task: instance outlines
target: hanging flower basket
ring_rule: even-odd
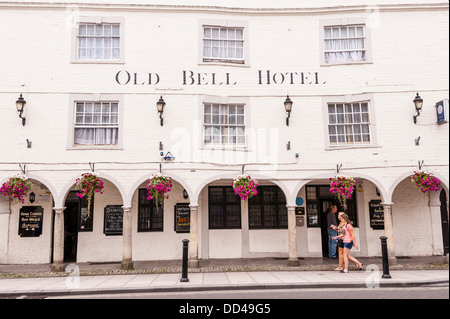
[[[257,187],[259,186],[256,180],[252,179],[249,175],[243,174],[245,175],[240,175],[236,177],[233,181],[232,185],[234,190],[234,193],[239,196],[240,196],[241,200],[245,200],[252,197],[257,195]]]
[[[428,191],[439,191],[441,188],[441,181],[435,177],[432,173],[425,172],[424,170],[418,170],[413,173],[415,174],[411,176],[411,182],[415,184],[418,189],[423,193],[425,193]]]
[[[172,183],[171,178],[163,175],[159,173],[156,173],[152,175],[152,177],[147,184],[148,200],[155,199],[156,205],[157,208],[163,206],[164,200],[166,197],[168,200],[169,196],[166,194],[171,191],[172,187]]]
[[[355,186],[358,181],[350,177],[342,175],[338,175],[330,179],[330,187],[329,191],[337,196],[340,203],[343,205],[346,203],[347,199],[351,198]]]
[[[75,185],[76,189],[79,190],[77,196],[80,198],[87,196],[88,203],[87,212],[88,216],[90,216],[90,211],[91,201],[94,193],[98,193],[102,194],[104,189],[103,182],[99,177],[97,173],[92,173],[88,172],[81,175],[81,178],[77,178]]]
[[[0,194],[3,194],[3,196],[7,196],[11,202],[16,203],[20,202],[24,204],[25,200],[24,198],[30,190],[32,186],[32,184],[25,175],[21,174],[13,174],[9,179],[9,180],[2,184],[0,190]]]

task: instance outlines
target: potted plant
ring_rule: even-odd
[[[24,198],[30,190],[32,186],[32,184],[26,176],[22,174],[13,174],[9,179],[9,180],[2,184],[0,189],[0,193],[4,195],[2,196],[7,196],[11,202],[17,203],[21,202],[22,203],[26,202]]]
[[[83,173],[80,178],[76,179],[75,187],[79,191],[77,195],[80,198],[87,196],[88,205],[87,210],[88,216],[90,216],[90,209],[92,197],[94,193],[98,193],[102,194],[104,189],[103,182],[98,176],[98,173],[93,173],[89,172],[87,173]]]
[[[411,177],[411,182],[415,184],[418,189],[423,193],[425,193],[428,191],[439,191],[441,188],[441,181],[435,177],[432,173],[429,173],[423,170],[416,170],[412,176]]]
[[[233,179],[233,183],[232,184],[234,192],[236,195],[240,196],[241,200],[245,200],[252,197],[257,195],[257,187],[259,186],[256,180],[252,179],[249,175],[245,174],[241,175],[240,175]]]
[[[146,198],[150,200],[154,198],[156,203],[156,207],[160,206],[163,207],[164,199],[170,196],[166,194],[171,191],[172,187],[172,182],[170,177],[163,175],[159,173],[155,173],[149,181],[148,180],[147,186],[148,198]]]
[[[350,177],[342,175],[337,175],[334,177],[330,178],[330,187],[329,191],[337,196],[340,203],[343,205],[346,203],[347,199],[351,198],[355,186],[358,181]]]

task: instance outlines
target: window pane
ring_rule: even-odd
[[[364,28],[363,24],[358,26],[324,28],[324,43],[325,63],[343,63],[365,61],[365,47]]]
[[[119,35],[120,25],[116,24],[115,25],[107,24],[87,24],[79,26],[78,35],[78,59],[118,59],[120,56],[119,52],[120,48],[120,40]],[[114,46],[114,50],[109,49]],[[83,48],[89,48],[86,50]]]
[[[112,35],[115,36],[119,36],[120,34],[120,26],[119,24],[116,24],[112,25]]]
[[[329,123],[331,124],[335,124],[336,122],[336,115],[329,115]]]
[[[204,38],[209,38],[207,39],[211,38],[211,28],[204,28]]]
[[[242,40],[243,38],[243,29],[236,29],[236,39]]]
[[[86,35],[87,33],[86,29],[86,25],[79,25],[78,34],[79,35]]]
[[[307,194],[307,199],[310,200],[316,200],[316,188],[314,187],[308,187],[306,188]]]

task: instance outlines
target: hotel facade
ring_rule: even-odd
[[[133,261],[181,259],[183,239],[189,239],[189,266],[198,267],[203,259],[272,257],[286,258],[288,265],[298,265],[300,257],[327,257],[326,210],[337,201],[330,191],[330,178],[342,173],[358,181],[347,207],[359,247],[354,256],[381,256],[380,236],[387,236],[390,261],[395,263],[395,257],[441,255],[448,253],[449,126],[448,121],[448,2],[424,1],[350,1],[338,6],[332,1],[188,1],[74,1],[9,1],[0,3],[0,63],[0,184],[6,182],[12,174],[26,174],[33,186],[22,204],[0,197],[0,264],[51,263],[57,271],[67,262],[121,262],[124,269],[133,267]],[[95,172],[104,181],[104,193],[95,193],[89,213],[86,199],[78,198],[74,183],[84,172]],[[172,178],[173,187],[161,209],[147,196],[147,181],[157,172]],[[233,193],[232,180],[243,173],[259,180],[258,195],[244,201]],[[441,191],[420,192],[410,178],[419,168],[433,174],[441,181]],[[24,109],[19,119],[15,102],[22,97]],[[424,105],[416,111],[414,100],[420,97]],[[157,111],[158,101],[166,103],[162,113]],[[290,113],[285,110],[285,102],[293,102]]]

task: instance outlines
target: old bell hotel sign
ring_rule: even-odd
[[[448,105],[448,99],[446,99],[436,103],[435,108],[436,106],[437,124],[440,124],[438,125],[449,122],[448,121],[449,112]]]
[[[318,72],[299,71],[277,72],[270,70],[259,70],[253,75],[254,83],[261,85],[280,85],[284,84],[289,85],[321,85],[326,83],[319,74]],[[229,72],[224,73],[212,72],[207,73],[203,72],[197,72],[190,70],[182,70],[179,74],[180,84],[184,86],[234,86],[240,84],[240,80],[236,78],[234,74]],[[156,85],[164,82],[164,76],[154,72],[136,72],[125,70],[121,70],[116,73],[114,78],[116,83],[120,85]]]

